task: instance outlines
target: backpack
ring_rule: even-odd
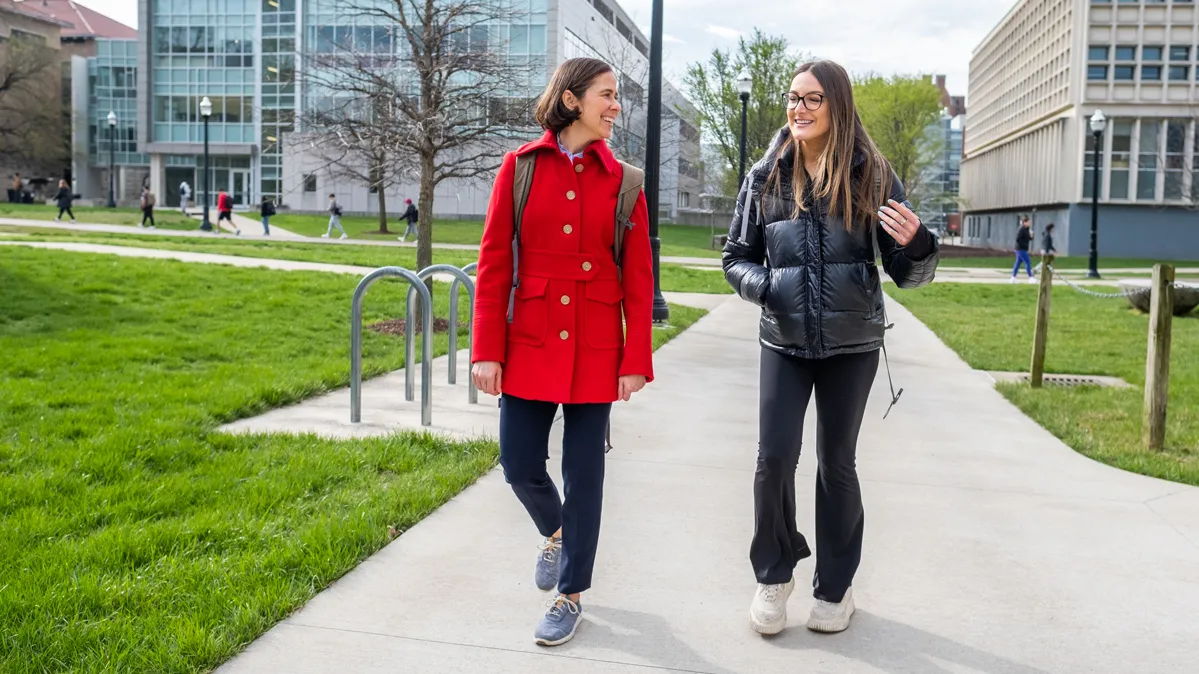
[[[155,195],[151,192],[146,192],[145,202],[147,207],[151,207],[155,206],[156,202]]]
[[[519,284],[518,272],[519,264],[519,243],[523,213],[531,189],[537,152],[516,156],[513,190],[514,220],[512,247],[513,259],[513,273],[507,315],[508,322],[512,323],[516,290]],[[622,255],[625,230],[629,229],[633,226],[630,220],[643,184],[644,176],[643,170],[621,161],[622,181],[618,194],[616,210],[614,216],[614,236],[613,255],[617,268],[618,278],[621,278]]]

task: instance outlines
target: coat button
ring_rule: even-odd
[[[564,330],[562,330],[559,335],[561,340],[567,340],[569,336],[569,335],[568,331]]]
[[[582,164],[577,164],[574,169],[576,173],[580,173],[583,172],[584,168]]]
[[[575,192],[573,190],[568,192],[567,191],[566,196],[568,200],[574,200],[576,196]]]
[[[566,234],[571,234],[573,230],[572,226],[570,224],[566,224],[563,228],[562,231]]]
[[[584,271],[589,271],[593,268],[590,262],[585,262],[581,264]]]
[[[567,305],[570,303],[570,299],[568,295],[563,295],[560,300],[563,305]]]

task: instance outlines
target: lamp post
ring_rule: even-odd
[[[747,147],[747,108],[753,82],[749,72],[743,71],[738,77],[735,84],[741,103],[740,161],[738,177],[738,186],[744,182]]]
[[[114,111],[110,111],[107,116],[107,121],[110,131],[109,135],[110,143],[109,197],[107,206],[110,208],[116,208],[115,195],[115,128],[118,120]]]
[[[1097,233],[1098,223],[1098,204],[1100,184],[1099,178],[1101,169],[1100,163],[1101,159],[1102,136],[1106,125],[1106,119],[1101,110],[1096,110],[1090,119],[1090,129],[1094,136],[1094,147],[1091,222],[1088,278],[1101,278],[1098,269]]]
[[[658,234],[659,202],[660,154],[662,85],[663,0],[653,0],[651,11],[651,29],[648,84],[649,88],[648,97],[644,190],[648,211],[654,287],[652,318],[655,323],[664,323],[669,317],[669,307],[661,293],[660,274],[660,252],[661,244]]]
[[[210,232],[213,228],[209,218],[210,190],[209,145],[209,121],[212,111],[212,105],[210,100],[206,95],[200,102],[200,113],[203,120],[204,149],[203,180],[204,201],[201,230]]]

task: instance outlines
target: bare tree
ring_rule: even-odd
[[[70,151],[69,137],[64,131],[65,112],[61,94],[61,76],[57,52],[49,47],[21,39],[14,38],[0,43],[0,155],[10,161],[33,165],[40,169],[47,170],[68,160]]]
[[[418,177],[420,213],[417,261],[421,267],[431,264],[435,187],[448,180],[488,180],[495,174],[505,149],[530,135],[533,74],[541,69],[534,61],[511,57],[494,26],[510,24],[518,14],[507,0],[345,0],[343,13],[349,23],[371,27],[371,46],[358,43],[358,35],[326,53],[315,54],[306,69],[309,86],[326,95],[324,116],[315,118],[311,131],[326,136],[339,132],[351,155],[363,156],[390,180],[411,176]]]

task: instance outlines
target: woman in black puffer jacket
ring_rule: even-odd
[[[812,553],[795,523],[795,478],[806,409],[815,389],[818,421],[817,452],[815,603],[806,626],[817,631],[836,632],[847,628],[854,609],[851,584],[860,561],[863,532],[862,502],[855,465],[856,446],[867,400],[877,371],[885,327],[884,301],[875,259],[875,239],[887,274],[903,289],[931,283],[938,261],[938,242],[911,210],[902,185],[863,128],[854,105],[850,80],[843,67],[825,60],[804,64],[796,73],[786,97],[788,123],[759,162],[750,170],[741,191],[722,260],[726,278],[743,298],[761,307],[760,439],[755,482],[755,531],[749,555],[759,585],[750,612],[752,629],[764,634],[778,633],[786,624],[786,602],[794,586],[793,572],[798,562]]]

